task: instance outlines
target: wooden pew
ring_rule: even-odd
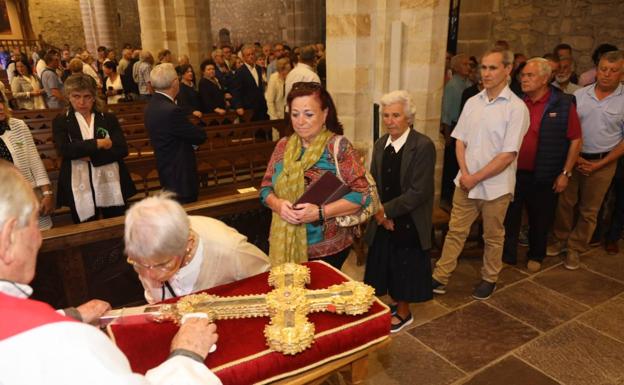
[[[123,216],[80,224],[54,228],[43,232],[43,241],[38,257],[38,271],[33,286],[35,290],[33,297],[47,302],[57,307],[78,305],[91,298],[96,297],[110,301],[115,307],[142,300],[142,292],[134,271],[126,262],[123,253]],[[266,250],[270,218],[270,212],[260,204],[258,191],[242,194],[230,189],[230,192],[184,206],[189,215],[202,215],[219,218],[249,237],[249,241]],[[61,291],[60,296],[55,297],[54,290]],[[100,280],[99,284],[90,280]],[[54,270],[58,271],[57,277]]]
[[[275,144],[272,140],[274,127],[282,138],[286,134],[287,124],[285,120],[246,123],[230,125],[220,128],[206,127],[208,138],[196,153],[198,172],[200,180],[200,196],[205,196],[235,187],[244,187],[250,183],[258,187],[267,166]],[[138,191],[132,201],[141,199],[161,189],[154,154],[148,138],[142,134],[128,139],[129,155],[125,160],[128,169]],[[54,190],[56,191],[61,159],[56,152],[49,129],[46,135],[35,135],[39,152],[42,158]],[[54,226],[70,225],[69,209],[65,208],[58,208],[53,215]]]

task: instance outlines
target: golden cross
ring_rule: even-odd
[[[264,295],[252,295],[228,297],[221,297],[204,293],[185,296],[176,303],[143,307],[142,314],[155,314],[157,321],[170,320],[178,323],[185,314],[202,312],[206,314],[211,321],[228,319],[270,316],[271,319],[264,332],[269,347],[284,354],[296,354],[310,347],[314,339],[314,325],[306,318],[309,313],[329,311],[341,314],[356,315],[366,313],[374,300],[374,288],[360,282],[349,281],[318,290],[311,290],[304,288],[310,281],[310,270],[305,266],[292,263],[286,263],[271,269],[267,282],[276,289]]]

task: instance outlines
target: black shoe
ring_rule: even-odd
[[[397,312],[398,305],[395,303],[388,305],[388,306],[390,310],[391,315],[394,316]]]
[[[404,328],[409,325],[413,322],[413,318],[411,314],[411,312],[408,317],[404,318],[401,317],[397,314],[392,315],[397,318],[400,322],[397,324],[391,324],[391,333],[396,333],[400,331]]]
[[[483,279],[475,289],[472,295],[474,299],[481,300],[485,300],[491,297],[496,287],[496,283],[489,282],[484,280]]]
[[[446,294],[446,285],[443,284],[432,278],[432,289],[433,293],[441,295]]]
[[[503,257],[502,259],[504,263],[512,266],[516,266],[517,264],[517,260],[511,260],[513,259]]]

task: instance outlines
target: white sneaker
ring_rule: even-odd
[[[555,241],[547,246],[546,256],[557,256],[565,252],[566,252],[567,249],[564,242],[563,241],[555,240]]]

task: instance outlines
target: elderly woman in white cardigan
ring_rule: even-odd
[[[10,110],[6,98],[1,97],[0,108],[0,159],[4,159],[14,164],[19,171],[32,186],[40,200],[40,207],[39,228],[42,230],[48,229],[52,227],[52,222],[50,216],[54,209],[53,191],[45,168],[39,155],[29,128],[22,120],[17,119],[10,117]]]

